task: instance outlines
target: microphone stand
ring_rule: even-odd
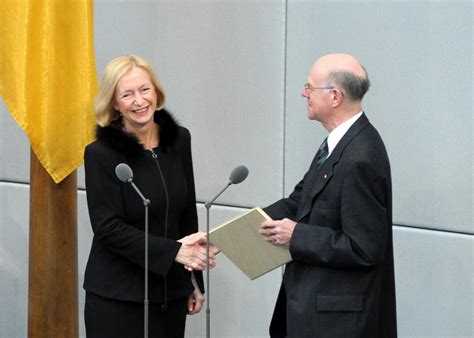
[[[207,285],[206,300],[206,338],[210,338],[210,280],[209,275],[210,277],[209,260],[209,243],[208,238],[209,240],[210,218],[210,209],[213,203],[229,186],[233,184],[230,180],[225,187],[209,202],[205,203],[206,213],[206,236],[207,240],[206,249],[206,262],[208,267],[206,271],[206,281]]]
[[[148,338],[149,318],[149,309],[148,288],[148,232],[149,234],[148,227],[148,208],[151,203],[149,199],[146,199],[134,183],[130,181],[131,185],[142,199],[145,210],[145,268],[144,297],[144,338]]]

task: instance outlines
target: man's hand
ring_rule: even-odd
[[[295,227],[297,223],[287,218],[281,220],[267,220],[263,222],[258,232],[264,236],[265,236],[265,240],[274,244],[289,245]]]
[[[190,235],[186,236],[179,240],[177,241],[185,244],[189,245],[200,244],[206,244],[207,242],[206,234],[203,232],[197,232]]]
[[[210,244],[209,251],[209,266],[207,266],[207,247],[206,249],[207,241],[206,234],[202,232],[198,232],[182,238],[177,242],[183,243],[177,255],[175,260],[179,263],[183,264],[186,270],[191,271],[198,270],[202,270],[215,267],[216,263],[216,256],[219,251],[214,245]]]

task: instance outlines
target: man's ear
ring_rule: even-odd
[[[330,93],[331,97],[332,106],[335,107],[337,107],[342,104],[344,97],[343,93],[337,88],[333,88]]]

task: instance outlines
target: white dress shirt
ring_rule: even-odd
[[[328,158],[339,142],[348,130],[356,121],[362,114],[363,112],[361,111],[355,115],[337,127],[329,134],[327,138],[328,148]]]

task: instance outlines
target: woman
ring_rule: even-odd
[[[147,61],[137,56],[123,56],[114,59],[107,65],[95,103],[94,109],[97,125],[97,140],[85,149],[85,164],[87,199],[90,218],[94,234],[91,250],[85,273],[84,287],[86,291],[85,320],[87,337],[142,337],[144,332],[144,208],[142,200],[130,184],[121,182],[116,176],[115,167],[120,163],[128,163],[134,174],[134,183],[151,203],[149,207],[149,337],[184,337],[186,315],[199,312],[204,302],[202,273],[192,271],[206,269],[206,242],[204,234],[198,232],[195,193],[189,131],[177,124],[172,116],[164,108],[165,98],[163,90],[153,70]],[[212,246],[210,265],[215,266],[215,250]]]

